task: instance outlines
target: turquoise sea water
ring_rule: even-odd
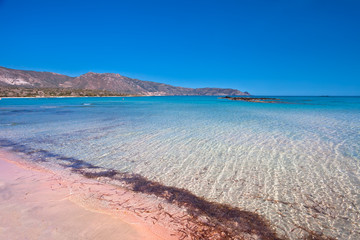
[[[211,97],[112,97],[100,98],[0,99],[0,146],[13,148],[31,155],[33,159],[42,158],[51,161],[58,161],[58,156],[83,160],[92,164],[125,172],[136,173],[169,186],[184,188],[209,200],[228,204],[259,213],[271,222],[279,234],[295,240],[302,235],[301,227],[340,239],[360,239],[360,97],[279,97],[287,103],[276,104],[233,101]]]

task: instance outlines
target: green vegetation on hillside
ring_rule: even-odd
[[[67,96],[80,97],[87,96],[91,97],[114,96],[129,96],[129,94],[125,94],[112,92],[103,90],[76,89],[54,88],[35,88],[13,87],[4,87],[0,86],[0,97],[63,97]]]

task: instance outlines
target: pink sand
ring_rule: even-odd
[[[108,239],[124,239],[128,240],[139,239],[178,239],[179,235],[176,230],[178,226],[174,223],[170,223],[166,215],[161,213],[159,209],[166,209],[166,213],[181,214],[181,210],[175,208],[169,204],[164,203],[155,197],[144,196],[140,193],[134,193],[113,185],[100,183],[98,181],[84,178],[75,174],[54,172],[36,165],[30,165],[14,154],[1,150],[0,157],[0,239],[55,239]]]

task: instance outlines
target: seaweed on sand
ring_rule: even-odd
[[[114,179],[123,182],[130,190],[147,194],[151,194],[161,198],[172,204],[176,204],[177,206],[186,208],[190,218],[184,219],[184,223],[189,222],[193,227],[191,228],[185,224],[183,229],[178,230],[183,232],[184,238],[199,239],[245,239],[245,236],[256,236],[262,239],[280,239],[270,227],[270,225],[262,218],[258,214],[232,207],[233,206],[208,201],[203,198],[197,196],[186,190],[173,187],[165,186],[157,182],[151,181],[139,175],[126,173],[121,173],[114,170],[103,170],[95,172],[90,172],[84,169],[74,169],[73,171],[80,173],[89,178],[95,178],[104,177]],[[170,217],[174,217],[170,214],[165,212]],[[159,208],[162,208],[160,204]]]
[[[100,169],[100,171],[90,172],[85,168],[73,170],[89,178],[108,178],[119,181],[125,184],[131,191],[154,195],[172,204],[186,208],[188,215],[184,219],[184,216],[180,217],[174,216],[164,210],[160,203],[158,209],[163,210],[166,215],[176,221],[182,222],[184,227],[178,231],[182,234],[183,238],[198,239],[254,239],[262,239],[266,240],[285,239],[285,237],[279,237],[270,226],[269,222],[256,213],[239,209],[226,204],[211,202],[201,197],[196,196],[187,190],[174,187],[166,186],[160,183],[146,179],[145,177],[135,174],[123,173],[113,170]],[[320,234],[300,226],[296,227],[302,230],[306,233],[305,240],[330,240],[333,239]],[[159,220],[153,216],[153,220]]]

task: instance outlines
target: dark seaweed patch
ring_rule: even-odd
[[[191,218],[186,220],[191,222],[197,225],[196,231],[191,231],[187,228],[182,229],[184,236],[194,239],[244,239],[245,234],[255,235],[261,239],[286,239],[283,237],[279,237],[270,226],[270,224],[258,214],[227,205],[209,201],[193,194],[187,190],[174,187],[166,186],[160,183],[149,180],[140,175],[127,173],[123,173],[113,170],[102,169],[96,172],[89,172],[88,169],[74,169],[73,171],[81,174],[89,178],[94,178],[103,177],[122,182],[132,191],[154,195],[180,207],[185,207]],[[330,238],[300,226],[297,227],[308,234],[304,239],[323,240],[330,240]],[[206,221],[203,220],[205,216]]]
[[[79,173],[89,178],[105,177],[125,183],[126,187],[133,191],[147,194],[154,195],[180,207],[185,207],[191,219],[186,219],[197,226],[196,231],[189,231],[189,229],[183,229],[184,234],[192,239],[243,239],[244,234],[256,235],[262,239],[280,239],[271,228],[269,224],[258,214],[232,207],[233,206],[208,201],[203,198],[196,196],[187,190],[168,186],[149,180],[142,176],[135,174],[123,173],[113,170],[100,169],[100,171],[92,172],[87,169],[73,169],[74,172]],[[206,221],[200,220],[205,217]]]

